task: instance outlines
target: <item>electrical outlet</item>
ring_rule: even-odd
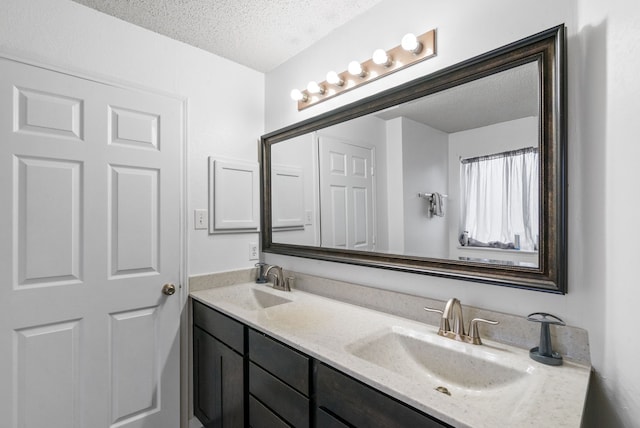
[[[249,243],[249,260],[258,260],[259,258],[258,244],[254,242],[250,242],[252,243]]]
[[[312,211],[306,211],[305,214],[305,225],[312,225],[313,223],[313,215]]]
[[[208,225],[208,211],[205,209],[197,209],[195,210],[194,211],[194,229],[198,230],[201,229],[207,229]]]

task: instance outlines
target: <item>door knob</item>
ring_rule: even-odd
[[[168,296],[170,296],[174,294],[176,290],[175,286],[176,285],[168,283],[170,284],[165,284],[162,289],[162,293]]]

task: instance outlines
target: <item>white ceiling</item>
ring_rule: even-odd
[[[383,0],[165,0],[72,0],[79,3],[147,29],[200,48],[262,72],[268,72],[305,49],[334,30],[371,8]]]
[[[539,115],[539,70],[536,61],[524,65],[495,74],[407,103],[376,113],[377,117],[388,120],[398,117],[406,117],[447,133],[453,133],[517,119]]]

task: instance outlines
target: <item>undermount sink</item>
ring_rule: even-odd
[[[486,345],[472,345],[441,337],[434,332],[425,333],[402,327],[395,326],[381,332],[359,340],[347,346],[347,351],[357,357],[410,379],[429,381],[435,387],[444,387],[463,390],[468,393],[481,392],[511,385],[524,379],[536,369],[527,362],[515,358],[506,351],[498,350]]]
[[[283,304],[290,303],[292,300],[286,298],[269,292],[254,288],[249,291],[243,289],[242,292],[221,296],[221,300],[247,310],[259,310]]]

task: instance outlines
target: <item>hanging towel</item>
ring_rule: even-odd
[[[442,217],[444,217],[444,212],[443,197],[440,193],[436,192],[433,192],[431,198],[431,211],[432,215]]]

